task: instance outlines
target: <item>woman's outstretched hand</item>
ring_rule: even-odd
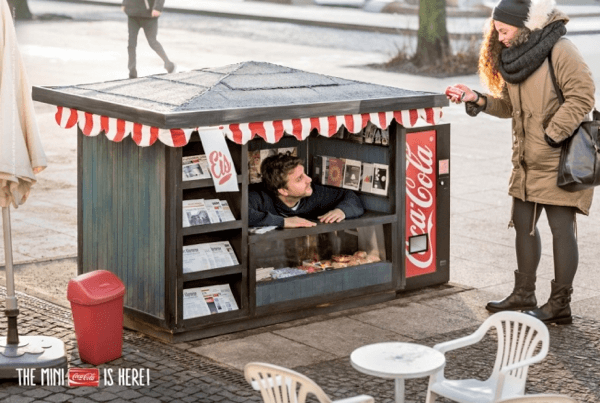
[[[446,88],[445,93],[448,99],[452,102],[456,104],[460,104],[462,102],[471,102],[477,100],[477,94],[470,89],[470,88],[463,84],[457,84]]]

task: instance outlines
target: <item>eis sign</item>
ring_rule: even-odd
[[[407,278],[434,272],[436,271],[436,174],[435,170],[437,157],[436,152],[436,131],[429,131],[406,133],[406,217],[405,238],[406,258],[405,265]],[[409,239],[414,236],[427,234],[427,244],[425,250],[417,253],[410,253],[409,246]]]

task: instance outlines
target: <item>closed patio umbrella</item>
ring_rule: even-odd
[[[6,0],[0,0],[0,98],[0,204],[2,212],[7,292],[5,311],[8,318],[7,338],[0,338],[0,378],[17,378],[17,368],[45,368],[66,367],[66,353],[63,341],[54,338],[38,336],[28,336],[19,338],[17,327],[18,306],[15,294],[10,221],[10,204],[16,208],[25,202],[35,181],[35,174],[46,168],[46,159],[40,140],[31,94],[31,88],[28,82],[17,44],[16,35],[10,11]]]

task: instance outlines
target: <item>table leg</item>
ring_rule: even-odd
[[[396,378],[395,381],[395,399],[396,403],[404,403],[405,387],[405,382],[403,378]]]

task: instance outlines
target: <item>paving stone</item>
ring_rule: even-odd
[[[73,403],[90,403],[90,399],[82,397],[77,397],[72,399],[68,402]]]
[[[30,397],[20,396],[10,396],[1,401],[3,402],[1,403],[29,403],[35,401],[35,399]]]
[[[53,392],[46,390],[47,389],[35,388],[37,389],[28,390],[22,393],[25,396],[41,399],[46,397],[47,396],[52,394]]]
[[[70,395],[79,396],[83,396],[96,392],[97,390],[96,388],[84,387],[74,387],[72,388],[71,388],[66,392],[70,394]]]
[[[54,394],[45,398],[48,401],[57,403],[69,401],[72,397],[71,395],[64,393],[57,393],[59,394]]]
[[[140,398],[132,400],[132,402],[137,403],[158,403],[162,402],[158,399],[151,397],[145,396]]]
[[[105,402],[113,400],[117,398],[117,396],[111,393],[107,392],[100,392],[89,395],[88,398],[99,402]]]
[[[134,390],[125,390],[123,391],[117,393],[117,394],[120,398],[128,400],[140,397],[143,395]]]

